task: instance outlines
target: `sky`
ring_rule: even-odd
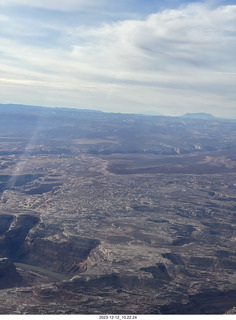
[[[218,117],[236,118],[236,0],[183,1],[171,0],[9,0],[0,0],[0,103],[11,103],[55,107],[68,107],[99,110],[107,112],[142,113],[153,112],[169,116],[178,116],[187,113],[206,112]]]

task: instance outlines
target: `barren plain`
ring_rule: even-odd
[[[0,259],[0,314],[214,314],[235,313],[236,307],[236,235],[235,231],[236,219],[236,121],[214,118],[209,120],[123,114],[110,114],[94,111],[2,105],[0,109]]]

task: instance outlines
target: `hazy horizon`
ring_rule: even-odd
[[[4,103],[4,104],[0,102],[0,107],[2,106],[23,107],[36,108],[57,109],[61,109],[65,110],[70,109],[74,111],[87,111],[96,112],[120,114],[124,114],[149,116],[170,117],[187,117],[188,115],[192,118],[196,118],[203,119],[208,119],[208,120],[213,119],[231,120],[235,120],[236,118],[234,117],[219,117],[212,115],[214,114],[198,111],[200,112],[187,112],[187,113],[175,116],[176,115],[165,115],[151,110],[136,112],[130,112],[108,111],[104,111],[100,109],[96,109],[78,108],[63,106],[55,106],[31,105],[16,103]],[[206,117],[204,118],[204,114]]]

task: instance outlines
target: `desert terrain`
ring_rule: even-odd
[[[0,314],[224,314],[236,314],[236,231],[236,121],[216,118],[202,119],[187,117],[169,117],[128,114],[112,114],[95,111],[4,105],[0,105],[0,308]]]

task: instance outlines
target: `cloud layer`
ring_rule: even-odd
[[[145,19],[133,19],[108,22],[97,25],[74,23],[63,23],[49,15],[47,19],[28,16],[11,16],[10,12],[0,15],[0,72],[1,98],[7,102],[33,103],[48,105],[82,107],[122,112],[143,112],[151,110],[170,115],[178,115],[187,112],[209,112],[219,116],[235,117],[235,95],[236,73],[235,55],[236,49],[236,5],[212,6],[201,3],[193,3],[174,9],[168,9],[148,15]],[[33,6],[53,10],[57,4],[57,9],[64,10],[64,1],[48,1],[39,0],[32,2]],[[66,1],[67,8],[75,9],[84,5],[85,1]],[[29,1],[8,1],[8,5],[19,3],[26,5]],[[86,0],[86,5],[90,3]]]

